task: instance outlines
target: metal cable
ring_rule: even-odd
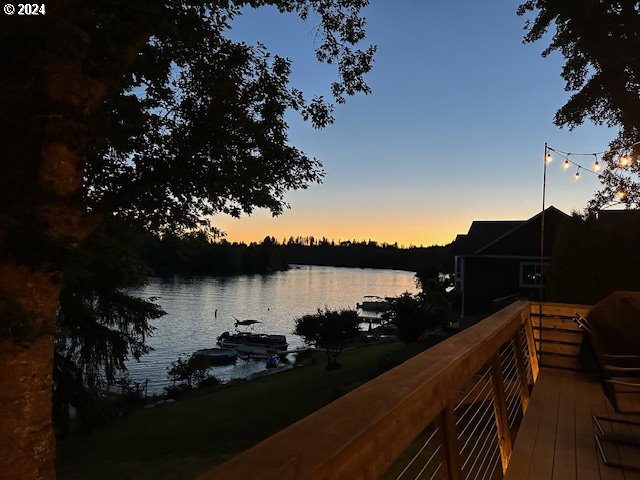
[[[485,480],[486,478],[487,473],[489,473],[489,480],[491,477],[491,473],[492,473],[499,467],[501,462],[501,458],[499,454],[498,454],[491,468],[486,471],[484,476],[483,476],[482,480]]]
[[[482,449],[481,448],[477,455],[475,455],[475,459],[473,463],[469,469],[465,478],[469,478],[469,476],[474,470],[475,465],[477,464],[478,460],[480,457],[480,453],[482,453]],[[485,441],[493,437],[497,440],[497,433],[496,431],[496,435],[487,435],[484,437],[485,443],[489,445],[489,449],[491,447],[490,443]],[[488,452],[487,452],[484,457],[486,459]],[[480,466],[484,463],[484,458],[483,460],[483,461]],[[495,427],[495,424],[492,425]],[[464,469],[464,465],[462,468]]]
[[[486,432],[487,428],[495,427],[495,421],[486,421],[481,432],[477,435],[477,439],[465,461],[462,468],[466,465],[471,457],[471,454],[475,451],[479,441],[484,437]],[[493,417],[493,408],[488,408],[485,410],[489,413],[490,417]],[[465,445],[460,451],[462,453],[471,440],[470,436]]]
[[[414,478],[414,480],[418,480],[418,479],[424,472],[427,467],[431,461],[440,450],[441,446],[439,444],[438,446],[431,456],[427,461],[422,468]]]
[[[469,409],[469,405],[475,404],[478,400],[484,393],[489,382],[484,379],[490,374],[488,369],[481,377],[477,379],[473,387],[467,395],[458,403],[454,409],[457,413],[459,409],[466,405],[467,407],[464,413],[458,416],[456,423],[457,426],[462,420]],[[476,390],[481,385],[481,389],[475,397],[472,402],[468,402],[467,400],[472,392]]]
[[[476,470],[478,474],[482,472],[485,464],[488,460],[490,461],[491,456],[500,458],[499,445],[495,441],[492,446],[490,443],[488,448],[482,461]],[[487,465],[487,470],[484,470],[485,474],[482,477],[486,476],[486,473],[489,468],[489,465]],[[477,474],[474,478],[478,478]]]
[[[433,480],[436,476],[440,470],[442,466],[442,463],[440,463],[435,471],[434,471],[429,479],[429,480]]]
[[[475,419],[482,410],[479,408],[475,408],[475,412],[466,424],[464,428],[460,431],[458,436],[459,438],[464,435],[469,427],[474,424]],[[490,382],[486,382],[481,393],[483,393],[487,388],[492,389]],[[465,415],[472,409],[471,405],[477,405],[478,403],[482,404],[484,402],[477,402],[477,401],[470,405],[466,412],[465,410]],[[456,425],[457,427],[459,422],[457,422]]]
[[[396,480],[400,479],[417,459],[437,433],[439,429],[435,428],[431,435],[428,438],[411,460],[400,473],[396,478]]]
[[[467,399],[471,394],[478,386],[481,382],[482,379],[489,373],[489,369],[486,369],[485,373],[480,376],[476,382],[473,387],[458,404],[453,410],[457,410],[460,406],[464,404]]]

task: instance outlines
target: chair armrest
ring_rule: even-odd
[[[626,354],[619,355],[617,354],[603,354],[603,357],[607,358],[616,359],[635,359],[640,360],[640,355]]]
[[[620,372],[635,373],[633,372],[640,374],[640,367],[634,367],[618,366],[606,364],[603,366],[605,370],[615,372]]]
[[[640,389],[640,383],[638,382],[630,382],[619,380],[607,379],[603,380],[607,383],[612,384],[624,386],[633,387]]]

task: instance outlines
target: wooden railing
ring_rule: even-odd
[[[586,305],[572,305],[552,303],[531,303],[531,322],[541,366],[576,370],[580,370],[579,354],[583,337],[583,333],[572,319],[576,313],[586,317],[590,307]]]
[[[445,479],[480,478],[488,472],[506,470],[519,421],[528,405],[530,391],[538,375],[538,363],[535,347],[537,337],[532,327],[532,311],[539,314],[539,304],[518,301],[369,382],[201,476],[202,480],[241,478],[274,480],[419,478],[411,472],[418,470],[420,478],[441,478]],[[576,306],[554,305],[547,310],[544,303],[542,324],[545,329],[545,315],[574,315]],[[542,330],[543,343],[549,333]]]

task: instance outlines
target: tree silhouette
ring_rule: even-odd
[[[640,290],[640,279],[637,274],[637,266],[640,262],[640,253],[636,247],[638,237],[640,233],[640,211],[619,212],[618,216],[605,220],[592,217],[585,219],[575,216],[560,227],[554,247],[552,261],[546,274],[548,283],[548,296],[550,300],[565,303],[594,304],[615,290]]]
[[[3,171],[0,182],[0,404],[8,413],[0,426],[0,470],[10,478],[54,478],[54,441],[51,426],[51,380],[55,321],[65,268],[78,244],[106,219],[114,215],[163,235],[185,229],[214,228],[207,219],[211,213],[226,212],[236,216],[262,206],[278,215],[286,206],[283,196],[287,190],[303,188],[323,177],[320,163],[289,143],[285,111],[292,109],[318,128],[332,122],[332,105],[321,97],[306,99],[301,91],[289,85],[290,60],[268,52],[264,46],[231,41],[225,35],[233,18],[249,7],[274,6],[281,12],[296,12],[303,20],[312,16],[319,22],[316,56],[321,61],[336,65],[339,79],[330,86],[336,102],[344,102],[347,95],[370,91],[363,78],[371,66],[374,48],[359,49],[354,45],[363,39],[365,21],[359,14],[367,0],[238,0],[229,2],[62,0],[47,5],[46,16],[0,17],[2,76],[0,80],[0,112],[3,147]],[[29,232],[31,249],[20,247],[25,233]]]
[[[391,297],[385,298],[389,305],[388,309],[383,315],[384,319],[395,325],[398,339],[407,343],[412,343],[418,341],[425,331],[446,325],[453,315],[444,293],[427,289],[415,295],[406,292],[397,297]]]
[[[555,115],[555,125],[574,128],[588,120],[598,124],[619,128],[619,134],[610,142],[610,152],[604,157],[609,167],[600,175],[603,187],[589,203],[589,209],[596,210],[610,204],[622,201],[629,207],[639,208],[640,204],[639,166],[636,161],[627,166],[621,165],[618,155],[633,153],[636,158],[640,153],[640,58],[640,12],[637,1],[605,2],[597,0],[574,0],[568,1],[530,0],[521,4],[518,9],[519,16],[536,11],[535,19],[526,21],[524,42],[534,42],[543,39],[549,30],[554,31],[549,45],[543,52],[544,57],[558,50],[565,58],[562,76],[566,83],[566,90],[574,93]]]
[[[295,324],[294,333],[302,337],[305,343],[315,346],[319,348],[325,349],[327,357],[327,370],[338,369],[340,365],[337,360],[347,342],[352,342],[358,332],[361,320],[358,316],[356,311],[352,310],[324,310],[318,309],[317,313],[305,315],[297,319]]]

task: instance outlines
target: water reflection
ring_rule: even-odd
[[[196,350],[215,346],[216,339],[222,332],[234,329],[235,319],[255,319],[261,322],[254,327],[254,331],[286,335],[291,349],[304,346],[300,338],[292,334],[295,319],[302,315],[315,312],[318,308],[354,308],[364,295],[393,296],[407,291],[415,293],[414,273],[404,271],[311,266],[293,266],[290,270],[269,275],[260,275],[225,277],[196,277],[152,278],[148,285],[132,292],[142,297],[157,297],[157,302],[168,314],[153,322],[157,329],[149,343],[155,350],[137,362],[129,362],[128,367],[134,379],[140,381],[149,378],[149,392],[159,392],[169,383],[165,370],[181,355],[188,355]],[[265,369],[265,362],[240,360],[233,366],[215,367],[213,373],[223,381],[244,377]]]

